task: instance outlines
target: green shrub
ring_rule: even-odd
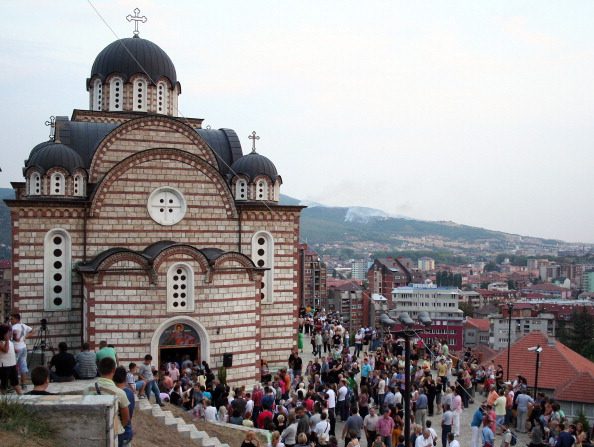
[[[31,435],[36,437],[50,439],[54,436],[55,432],[54,428],[44,419],[40,418],[33,406],[20,403],[17,399],[4,397],[0,398],[0,426],[3,430],[16,432],[24,436]]]

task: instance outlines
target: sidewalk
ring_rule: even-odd
[[[471,445],[471,436],[472,434],[470,424],[474,413],[481,403],[485,401],[487,397],[477,394],[474,399],[474,403],[469,405],[463,412],[460,419],[460,435],[459,440],[461,447],[467,447]],[[432,421],[432,428],[434,428],[438,436],[438,447],[442,447],[441,442],[441,415],[436,415],[427,418]],[[310,360],[315,359],[311,352],[311,346],[304,346],[303,353],[300,353],[303,361],[304,369]],[[344,423],[337,421],[336,428],[336,433],[339,443],[339,447],[344,447],[344,442],[341,435]],[[512,428],[518,437],[518,446],[529,444],[529,434],[518,433]],[[502,441],[502,437],[496,434],[495,441],[495,447],[499,447]],[[364,436],[360,441],[361,447],[367,447],[367,443]],[[359,376],[356,381],[359,382]],[[353,347],[350,351],[353,352]]]

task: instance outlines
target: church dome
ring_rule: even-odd
[[[78,153],[71,148],[63,144],[50,141],[38,145],[32,150],[29,158],[25,164],[25,168],[36,167],[46,171],[54,167],[62,167],[72,174],[77,168],[84,168],[84,164],[82,159]]]
[[[240,158],[231,165],[231,175],[244,175],[248,177],[252,180],[261,175],[267,176],[274,182],[278,176],[278,175],[275,165],[268,158],[254,151]]]
[[[124,77],[125,82],[133,75],[137,73],[146,73],[154,84],[162,77],[166,77],[174,87],[177,82],[176,70],[170,58],[159,46],[148,40],[136,37],[132,38],[123,38],[112,43],[103,49],[97,56],[92,66],[90,80],[97,75],[103,83],[107,77],[112,74],[118,74]]]

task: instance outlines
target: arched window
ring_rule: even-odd
[[[192,312],[194,309],[194,277],[192,268],[188,264],[182,263],[177,263],[170,267],[167,274],[167,312]]]
[[[235,199],[238,200],[247,200],[247,184],[246,180],[242,179],[238,179],[235,185]]]
[[[47,311],[64,310],[70,310],[71,306],[71,241],[69,233],[62,229],[53,229],[46,234],[44,242],[44,308]]]
[[[109,103],[109,111],[123,111],[123,80],[118,77],[114,77],[110,80]]]
[[[93,101],[92,110],[99,111],[103,110],[102,109],[102,83],[100,79],[98,79],[94,81],[93,86]]]
[[[260,268],[266,268],[260,287],[260,297],[262,303],[273,303],[274,279],[274,241],[272,236],[270,233],[262,231],[255,234],[252,238],[252,259],[256,266]]]
[[[268,184],[265,179],[261,179],[257,182],[256,189],[256,200],[268,200]]]
[[[38,172],[34,172],[30,175],[29,180],[29,195],[33,196],[34,195],[40,195],[41,193],[41,177],[39,173]]]
[[[50,195],[65,195],[65,179],[63,173],[56,172],[51,175],[50,188]]]
[[[168,92],[167,83],[163,81],[159,81],[157,84],[157,113],[164,114],[168,114]]]
[[[133,83],[134,87],[133,104],[134,104],[133,109],[136,111],[147,111],[147,81],[141,78],[137,78]]]
[[[83,175],[77,173],[74,177],[74,183],[73,188],[74,196],[83,197],[84,197],[85,193],[85,184]]]

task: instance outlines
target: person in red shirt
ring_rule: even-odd
[[[264,406],[264,408],[262,412],[258,415],[256,424],[259,429],[265,429],[269,421],[272,421],[273,417],[273,414],[268,407],[269,406]]]
[[[307,411],[308,412],[311,414],[313,414],[314,408],[314,401],[312,398],[312,393],[310,392],[308,392],[305,399],[304,398],[303,404]]]
[[[262,399],[264,395],[260,385],[256,384],[253,389],[252,394],[252,399],[254,404],[252,419],[255,423],[258,417],[262,410]]]

